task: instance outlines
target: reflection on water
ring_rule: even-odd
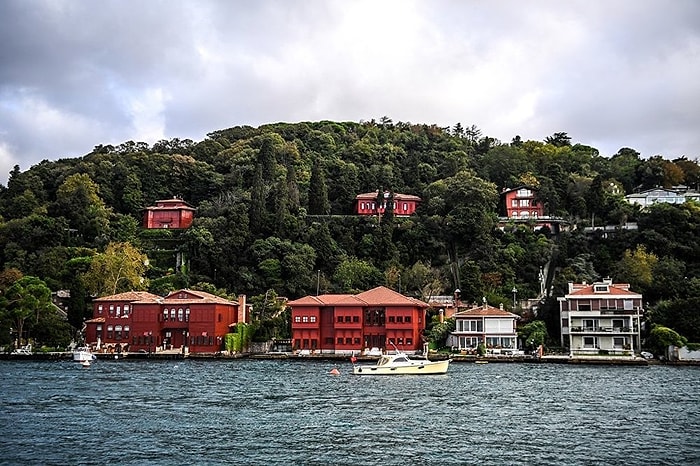
[[[122,361],[100,361],[86,369],[72,362],[0,361],[0,464],[385,464],[700,464],[700,367],[609,367],[542,364],[452,364],[448,375],[368,377],[350,375],[350,363],[299,361]],[[336,366],[341,372],[337,377],[328,373]]]

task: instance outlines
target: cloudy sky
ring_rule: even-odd
[[[700,0],[617,0],[613,1],[507,0],[160,0],[1,0],[0,5],[0,180],[4,185],[14,164],[24,171],[41,160],[83,156],[98,144],[117,144],[130,140],[150,143],[171,138],[203,140],[208,132],[238,125],[327,120],[358,122],[387,116],[394,121],[479,127],[484,134],[508,143],[515,135],[539,141],[555,132],[566,131],[574,141],[593,146],[608,157],[622,147],[633,147],[645,157],[660,155],[668,158],[700,156]]]

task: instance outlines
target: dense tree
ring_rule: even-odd
[[[9,321],[14,327],[18,346],[26,343],[28,335],[25,331],[25,327],[39,324],[40,317],[52,310],[51,291],[41,279],[31,276],[24,276],[8,287],[0,298],[0,319]]]
[[[144,275],[149,263],[147,256],[143,254],[136,248],[128,243],[110,243],[103,253],[99,253],[92,257],[89,268],[82,276],[83,283],[88,291],[92,296],[104,296],[132,290],[144,290],[146,286]]]

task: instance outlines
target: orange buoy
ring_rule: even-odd
[[[333,368],[330,372],[331,375],[340,375],[340,373],[338,369],[337,368]]]

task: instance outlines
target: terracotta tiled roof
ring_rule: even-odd
[[[160,296],[144,291],[131,291],[108,296],[101,297],[93,299],[94,302],[109,301],[141,302],[155,302],[162,298]]]
[[[186,289],[183,289],[172,292],[163,299],[163,302],[167,304],[203,303],[212,303],[232,305],[237,305],[238,301],[233,301],[202,291]],[[182,293],[186,293],[187,297],[185,298],[176,297]]]
[[[460,311],[454,314],[455,317],[476,317],[474,316],[483,317],[487,316],[490,317],[503,317],[520,318],[515,314],[511,313],[502,309],[488,305],[486,305]]]
[[[288,305],[293,306],[332,306],[353,305],[357,306],[378,305],[403,305],[421,307],[425,308],[430,307],[428,304],[416,299],[405,296],[384,286],[380,286],[375,288],[355,295],[345,294],[329,294],[317,296],[308,296],[289,302]]]
[[[383,286],[380,286],[356,295],[358,298],[371,305],[389,304],[398,305],[407,305],[423,307],[430,307],[428,304],[416,299],[405,296],[395,291]]]
[[[612,284],[608,285],[608,291],[606,292],[594,291],[594,286],[599,284],[593,284],[589,285],[574,285],[575,290],[565,296],[575,297],[580,296],[623,296],[636,297],[640,296],[639,294],[628,290],[630,284]]]
[[[84,321],[87,323],[103,323],[105,322],[105,318],[103,317],[99,317],[91,319]]]
[[[421,198],[417,196],[408,194],[394,193],[392,198],[397,201],[404,200],[410,200],[421,201]],[[378,191],[374,191],[376,192],[364,193],[356,195],[356,200],[364,199],[367,200],[375,200],[378,195]],[[385,193],[383,197],[388,198],[388,193]]]

